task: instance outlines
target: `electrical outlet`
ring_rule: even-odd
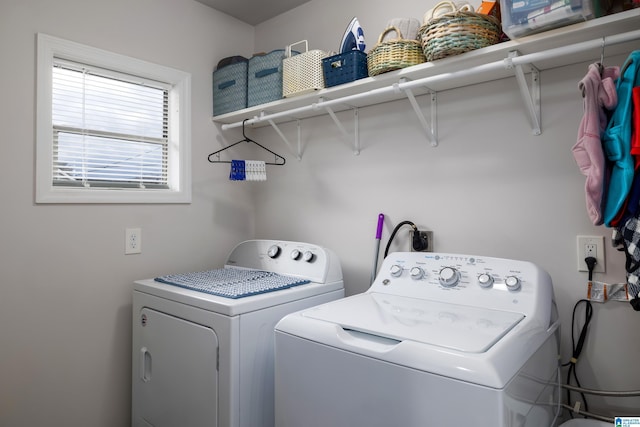
[[[420,246],[424,249],[418,250],[424,252],[433,252],[433,231],[425,231],[419,230],[418,234],[419,232]],[[418,251],[414,247],[413,243],[414,235],[414,230],[410,230],[410,248],[411,252]]]
[[[604,238],[603,236],[577,236],[577,257],[578,271],[588,272],[588,268],[584,258],[593,257],[597,260],[593,272],[605,273],[605,261]]]
[[[125,228],[125,255],[132,254],[137,254],[141,253],[142,242],[141,239],[141,228]]]

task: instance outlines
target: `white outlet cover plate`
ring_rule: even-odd
[[[601,273],[605,273],[605,259],[604,236],[577,236],[577,263],[578,271],[585,272],[589,271],[584,260],[586,259],[585,248],[587,244],[596,244],[596,264],[594,268],[594,272]]]
[[[125,228],[125,255],[132,254],[137,254],[141,253],[141,248],[142,244],[141,237],[141,228]]]

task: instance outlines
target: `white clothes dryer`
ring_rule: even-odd
[[[276,427],[385,427],[392,426],[415,427],[452,425],[482,427],[538,427],[555,425],[559,409],[558,371],[559,363],[559,324],[551,280],[548,274],[530,262],[466,255],[412,252],[391,254],[383,261],[380,274],[366,292],[285,316],[276,326]]]
[[[223,268],[206,272],[167,276],[135,282],[133,294],[132,419],[133,427],[269,427],[274,425],[274,326],[285,314],[344,297],[344,291],[341,267],[337,256],[331,250],[307,243],[266,240],[249,240],[241,243],[232,250]]]

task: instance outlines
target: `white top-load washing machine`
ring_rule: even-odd
[[[391,253],[384,261],[378,276],[366,292],[288,315],[276,325],[276,427],[388,427],[461,426],[484,427],[546,427],[554,424],[559,405],[558,381],[559,327],[550,276],[532,263],[487,257],[437,253]]]
[[[274,425],[274,382],[273,377],[274,325],[286,314],[343,297],[344,292],[341,268],[337,256],[330,250],[309,243],[265,240],[251,240],[239,244],[230,254],[223,268],[206,272],[162,277],[135,282],[133,292],[132,423],[133,427],[269,427]],[[270,292],[274,282],[282,289]],[[283,287],[281,279],[291,279]]]

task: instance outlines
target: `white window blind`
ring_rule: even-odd
[[[37,39],[36,199],[36,203],[191,203],[191,75],[183,71],[97,48],[39,33]]]
[[[52,96],[53,152],[52,182],[54,186],[106,187],[116,188],[167,188],[168,105],[169,89],[168,85],[121,73],[60,59],[54,57],[52,75]]]

